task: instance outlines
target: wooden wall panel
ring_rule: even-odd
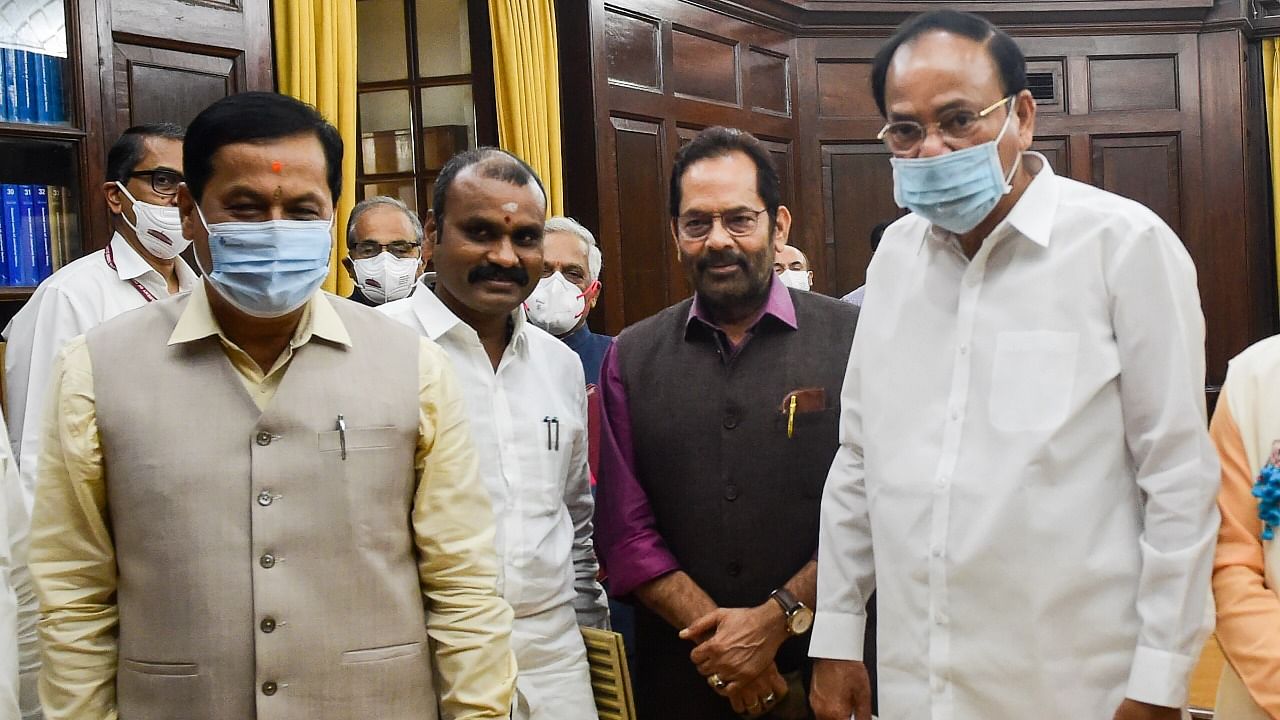
[[[620,196],[628,199],[617,207],[617,223],[621,230],[621,280],[627,290],[625,322],[629,325],[668,306],[667,279],[668,265],[665,260],[672,243],[664,214],[653,211],[665,204],[665,184],[662,173],[666,152],[662,122],[619,118],[614,118],[612,124],[617,152],[616,181]]]
[[[1071,174],[1069,142],[1069,137],[1055,137],[1039,136],[1033,142],[1031,149],[1044,155],[1057,175],[1067,176]]]
[[[869,61],[821,61],[817,62],[817,111],[819,116],[832,118],[853,117],[878,117],[879,111],[870,92],[871,65]]]
[[[892,189],[892,170],[888,160],[890,155],[879,141],[822,145],[823,193],[824,202],[826,266],[829,270],[827,293],[840,297],[865,283],[865,270],[871,259],[870,233],[878,224],[896,219],[903,214],[894,201]]]
[[[659,26],[653,19],[638,17],[610,7],[605,13],[605,18],[607,77],[613,82],[660,90]]]
[[[1093,112],[1110,111],[1133,111],[1167,109],[1179,109],[1178,79],[1178,58],[1174,56],[1157,57],[1130,57],[1090,58],[1088,62],[1090,107]]]
[[[688,97],[736,105],[740,104],[740,92],[736,44],[732,40],[701,34],[691,29],[678,27],[672,29],[673,71],[673,88],[676,94]]]
[[[1176,233],[1183,235],[1180,149],[1177,135],[1155,135],[1127,137],[1097,137],[1092,139],[1093,167],[1093,184],[1109,191],[1137,201],[1156,212]]]
[[[752,110],[769,112],[784,115],[791,115],[791,89],[789,63],[786,56],[756,48],[750,48],[747,56],[749,84],[747,91],[747,104]]]
[[[185,125],[213,101],[238,91],[239,82],[235,58],[211,56],[117,42],[114,46],[116,126],[123,128],[142,123],[169,122]]]

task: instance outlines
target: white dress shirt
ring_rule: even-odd
[[[24,720],[41,717],[37,686],[40,658],[36,626],[39,611],[38,602],[27,565],[30,516],[21,490],[17,467],[4,434],[4,419],[0,417],[0,510],[0,718]]]
[[[149,302],[131,280],[139,283],[155,298],[169,296],[166,280],[155,270],[117,232],[108,245],[115,268],[108,266],[106,249],[91,253],[68,264],[41,283],[32,296],[5,328],[5,409],[9,424],[9,437],[18,459],[28,512],[32,504],[39,451],[40,425],[45,409],[45,396],[51,379],[50,374],[56,355],[67,341],[126,311],[140,307]],[[181,258],[175,258],[175,269],[181,292],[189,291],[199,279]]]
[[[878,665],[880,716],[901,720],[1109,719],[1125,697],[1158,705],[1184,705],[1188,678],[1213,623],[1210,579],[1217,528],[1218,462],[1205,428],[1204,329],[1194,266],[1178,238],[1154,213],[1132,201],[1053,174],[1044,157],[1030,154],[1028,167],[1043,166],[1020,200],[970,261],[953,237],[912,214],[890,226],[869,268],[867,290],[842,395],[841,445],[829,475],[822,506],[817,611],[810,654],[821,658],[861,659],[865,600],[878,588]]]
[[[512,312],[513,332],[496,372],[475,330],[458,318],[428,289],[379,307],[382,311],[440,344],[452,360],[464,394],[482,476],[492,500],[497,525],[496,544],[503,566],[499,585],[519,620],[572,602],[580,624],[607,628],[607,600],[597,579],[598,565],[592,543],[593,502],[588,465],[585,382],[579,357],[563,343],[528,322],[522,309]]]

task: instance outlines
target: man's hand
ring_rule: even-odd
[[[705,615],[680,632],[680,638],[698,643],[690,658],[704,677],[716,674],[727,683],[748,681],[757,678],[771,666],[780,646],[788,637],[784,616],[780,607],[771,599],[764,604],[753,608],[717,609]]]
[[[764,714],[774,707],[788,692],[787,684],[777,670],[776,666],[771,661],[764,672],[752,680],[732,683],[717,692],[728,698],[735,712],[753,717]]]
[[[849,720],[851,716],[855,720],[871,720],[871,692],[869,676],[865,664],[859,661],[816,659],[813,666],[813,674],[810,691],[810,704],[818,720]],[[1116,720],[1122,720],[1118,714]]]
[[[1153,705],[1126,698],[1118,708],[1114,716],[1114,720],[1179,720],[1182,716],[1180,708],[1173,708]]]

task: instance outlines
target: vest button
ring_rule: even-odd
[[[269,506],[273,503],[274,499],[270,492],[263,490],[257,497],[257,501],[260,506]]]
[[[278,687],[277,683],[270,681],[262,683],[262,692],[264,695],[271,696],[277,693]]]
[[[741,574],[742,566],[736,561],[732,561],[727,564],[726,569],[727,574],[732,577],[736,577]]]
[[[739,496],[739,488],[735,485],[730,484],[725,489],[724,496],[727,500],[732,501],[736,500]]]
[[[270,569],[276,564],[276,557],[271,554],[263,554],[260,559],[260,565],[264,568]]]
[[[276,628],[276,622],[272,617],[268,617],[261,620],[260,627],[261,631],[265,633],[272,633]]]
[[[737,427],[739,423],[739,419],[737,415],[733,413],[728,413],[723,420],[723,428],[731,430]]]
[[[270,433],[265,431],[259,431],[256,436],[256,443],[260,446],[268,446],[272,441],[272,437]]]

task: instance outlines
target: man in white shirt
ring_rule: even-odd
[[[182,144],[185,129],[171,124],[133,126],[125,131],[109,151],[103,188],[115,233],[105,248],[69,263],[44,281],[4,330],[6,387],[5,406],[11,444],[17,456],[27,508],[32,504],[39,451],[40,426],[54,358],[67,341],[122,313],[159,298],[190,290],[197,277],[179,255],[190,242],[182,237],[177,205],[178,185],[183,181]]]
[[[458,154],[446,164],[436,182],[432,213],[425,228],[437,271],[435,293],[425,290],[381,307],[383,311],[440,344],[450,357],[463,389],[483,479],[491,497],[497,521],[497,550],[503,561],[502,592],[516,613],[512,641],[518,668],[516,718],[531,720],[593,720],[597,717],[580,626],[608,627],[608,612],[592,541],[593,501],[589,485],[585,383],[581,364],[571,349],[530,323],[521,307],[542,275],[546,196],[534,172],[516,157],[490,147]]]
[[[888,123],[881,135],[893,156],[896,201],[913,213],[889,227],[869,269],[868,289],[843,388],[840,445],[823,494],[817,610],[810,653],[816,658],[812,704],[820,720],[868,718],[862,657],[863,607],[874,589],[879,596],[879,715],[890,720],[1067,719],[1173,720],[1187,701],[1187,679],[1213,622],[1209,585],[1217,527],[1218,462],[1205,428],[1203,323],[1194,266],[1178,238],[1154,213],[1132,201],[1055,175],[1043,157],[1031,152],[1036,106],[1025,84],[1025,60],[1009,37],[977,16],[939,10],[902,25],[873,64],[873,90]]]
[[[17,466],[7,441],[4,419],[0,417],[0,537],[0,718],[35,720],[41,716],[37,687],[40,659],[36,625],[39,614],[38,602],[27,564],[30,516],[20,488]]]

